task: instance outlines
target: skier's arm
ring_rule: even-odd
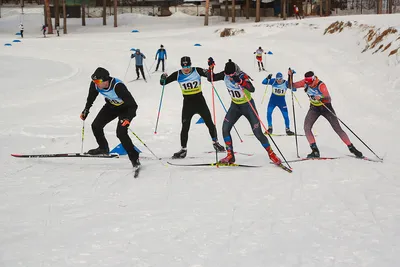
[[[262,82],[262,84],[267,85],[271,85],[275,82],[275,78],[270,78],[272,79],[265,78]]]
[[[240,86],[244,89],[247,89],[248,91],[253,93],[254,91],[255,93],[255,88],[249,79],[249,76],[246,74],[244,73],[239,76],[240,78],[240,84],[239,82]]]
[[[164,48],[165,58],[166,60],[167,58],[167,53],[165,49]]]
[[[167,76],[164,80],[163,77],[164,74],[161,75],[160,81],[160,85],[164,85],[165,82],[165,85],[170,83],[174,81],[177,81],[178,75],[178,71],[176,71],[171,74],[172,75]]]
[[[298,81],[294,83],[293,82],[292,88],[297,88],[295,89],[305,87],[305,81],[304,79],[299,81]]]
[[[207,79],[209,82],[214,81],[219,81],[224,79],[225,77],[224,71],[222,71],[219,73],[207,72]],[[212,80],[211,78],[212,76]]]
[[[127,88],[123,83],[118,83],[115,87],[115,92],[124,102],[123,106],[125,107],[124,112],[123,112],[121,117],[130,121],[135,117],[136,117],[136,111],[138,107],[138,106],[133,97]]]
[[[207,73],[208,73],[207,69],[204,69],[199,67],[195,67],[195,68],[199,75],[203,77],[207,77],[208,79]]]
[[[322,94],[321,101],[323,101],[325,103],[329,103],[331,99],[330,96],[329,92],[325,84],[323,83],[322,82],[319,86],[319,90],[320,90]]]
[[[290,81],[285,81],[286,88],[292,90],[294,92],[298,91],[297,90],[294,86],[290,87],[289,82]]]
[[[96,89],[95,86],[94,82],[93,81],[90,83],[89,92],[87,98],[86,104],[85,107],[86,110],[89,110],[93,104],[99,93]]]
[[[143,53],[141,54],[144,59],[146,59],[145,55]]]

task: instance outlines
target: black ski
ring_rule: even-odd
[[[306,161],[321,160],[330,160],[339,159],[343,157],[321,157],[319,158],[302,158],[291,160],[286,161],[289,163],[298,162]],[[272,161],[271,163],[273,164]]]
[[[291,136],[295,137],[296,135],[292,134],[294,135],[287,135],[286,133],[284,134],[269,134],[273,137],[287,136]],[[244,134],[247,136],[254,136],[254,134],[252,133],[250,134]],[[305,136],[305,134],[297,134],[298,137],[299,136]],[[265,132],[264,135],[268,136],[267,132],[266,134]],[[316,136],[315,134],[314,136]]]
[[[136,167],[134,167],[134,178],[138,178],[141,168],[141,165],[140,165]]]
[[[274,164],[276,166],[281,168],[286,171],[290,173],[292,173],[292,169],[289,168],[281,163],[281,164],[278,165]]]
[[[364,156],[360,158],[361,157],[357,157],[354,155],[347,155],[347,156],[358,159],[369,161],[374,162],[378,162],[383,163],[383,159],[372,159]]]
[[[260,167],[262,166],[250,165],[243,164],[229,163],[230,164],[222,163],[202,163],[184,164],[179,164],[168,162],[167,162],[169,165],[178,166],[194,167],[199,166],[206,166],[225,167],[240,167],[253,168]]]
[[[19,158],[63,158],[68,157],[83,158],[81,157],[90,158],[115,158],[119,157],[119,154],[106,154],[92,155],[83,153],[56,153],[54,154],[11,154],[11,156]]]
[[[249,156],[253,156],[254,154],[249,153],[235,152],[234,153],[234,154],[241,155]],[[210,153],[215,153],[215,151],[206,151],[205,153],[212,154]],[[226,151],[218,151],[218,153],[226,153]]]

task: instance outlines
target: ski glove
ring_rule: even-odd
[[[130,125],[130,121],[127,119],[122,119],[121,122],[121,126],[126,127],[124,126],[128,127]]]
[[[232,77],[232,79],[234,82],[240,84],[238,85],[242,84],[242,79],[238,76],[236,75]]]
[[[134,54],[131,54],[131,59],[132,59],[136,56]]]
[[[89,109],[84,109],[80,115],[80,118],[83,120],[85,120],[87,117],[89,113]]]
[[[267,76],[267,80],[270,80],[272,78],[272,74],[270,74]]]
[[[165,83],[168,76],[168,74],[167,73],[163,73],[160,78],[160,83],[163,84]]]

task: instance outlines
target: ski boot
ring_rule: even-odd
[[[262,70],[265,71],[265,69],[266,68],[262,67]]]
[[[351,145],[348,145],[349,151],[354,154],[357,158],[363,158],[363,154],[355,148],[353,144],[349,144]]]
[[[87,152],[87,154],[92,155],[98,155],[105,154],[109,154],[109,148],[103,148],[97,147],[99,148],[91,149]]]
[[[234,153],[232,150],[227,150],[227,156],[224,158],[220,160],[219,159],[219,163],[228,164],[233,163],[235,162],[235,158]]]
[[[261,68],[259,66],[259,72],[261,72]]]
[[[295,135],[296,134],[289,129],[291,128],[286,128],[286,134],[289,136]]]
[[[267,150],[269,157],[271,160],[275,165],[279,165],[283,163],[281,161],[277,156],[274,152],[273,152],[271,147],[270,146],[265,150]]]
[[[312,150],[312,152],[306,156],[308,157],[306,158],[320,158],[320,153],[318,148],[315,143],[311,144],[310,146]]]
[[[269,126],[267,132],[266,130],[265,135],[268,135],[268,133],[271,134],[273,133],[273,129],[272,126]]]
[[[141,165],[138,157],[136,160],[131,160],[131,161],[133,168],[139,168]]]
[[[213,146],[216,151],[219,152],[225,152],[225,148],[220,144],[218,143],[220,142],[217,141],[213,142]]]
[[[135,79],[138,80],[140,77],[139,76]]]
[[[185,148],[181,148],[181,150],[173,154],[172,158],[175,159],[185,158],[187,154],[187,149]]]

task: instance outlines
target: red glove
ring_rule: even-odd
[[[124,126],[128,127],[130,125],[130,121],[128,119],[124,119],[122,120],[121,121],[121,126],[126,127]]]

